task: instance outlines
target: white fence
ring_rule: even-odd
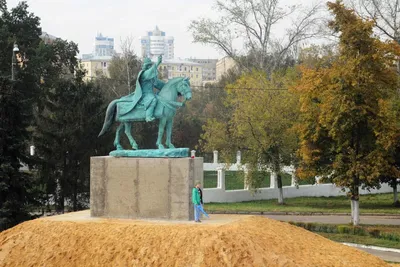
[[[241,156],[239,151],[237,154],[237,162],[234,164],[230,164],[218,163],[218,152],[214,151],[213,163],[204,163],[203,167],[204,171],[217,171],[217,188],[204,188],[203,191],[204,196],[203,198],[205,203],[216,202],[224,203],[225,202],[239,202],[257,200],[275,199],[278,198],[277,177],[275,173],[271,172],[270,187],[268,188],[262,188],[255,190],[250,190],[244,181],[243,189],[239,190],[225,190],[225,171],[244,171],[246,174],[246,166],[241,164]],[[291,186],[283,186],[283,193],[285,198],[302,197],[329,197],[346,195],[339,186],[338,188],[333,184],[319,184],[319,180],[316,176],[316,184],[312,185],[301,185],[297,187],[295,186],[296,180],[294,173],[294,168],[290,166],[287,166],[283,168],[282,172],[287,173],[292,175]],[[369,191],[360,189],[360,194],[388,193],[394,190],[386,184],[382,184],[379,190],[374,189]],[[192,150],[192,156],[194,156],[194,152]],[[398,186],[398,190],[400,190],[400,186]]]

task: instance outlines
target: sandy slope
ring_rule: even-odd
[[[23,223],[0,234],[0,266],[132,266],[232,266],[347,266],[377,266],[382,267],[390,265],[376,257],[361,251],[328,240],[322,237],[292,225],[261,217],[246,217],[246,218],[228,223],[212,224],[178,223],[158,223],[146,221],[114,220],[57,220],[41,219]]]

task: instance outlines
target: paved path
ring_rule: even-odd
[[[379,247],[373,246],[368,246],[355,244],[349,243],[342,243],[344,244],[353,247],[371,254],[376,256],[386,261],[395,262],[400,262],[400,250],[398,249],[390,249],[385,250],[386,248]]]
[[[268,215],[263,215],[263,216],[277,220],[283,221],[306,222],[310,222],[332,224],[346,224],[351,222],[351,216],[345,215],[313,215],[309,216],[305,215]],[[367,224],[388,225],[400,225],[400,216],[360,216],[360,224]]]

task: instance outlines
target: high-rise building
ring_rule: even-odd
[[[115,54],[114,45],[114,38],[108,37],[104,37],[100,32],[95,38],[94,49],[93,53],[89,54],[84,54],[82,55],[82,59],[87,59],[99,57],[111,57]]]
[[[147,32],[147,36],[140,36],[141,44],[141,57],[155,58],[161,55],[166,59],[170,59],[174,58],[174,37],[170,36],[166,36],[166,33],[162,31],[157,27],[152,31]]]
[[[113,56],[115,52],[114,47],[114,38],[107,37],[103,37],[101,33],[99,35],[95,37],[95,49],[94,54],[97,56]]]

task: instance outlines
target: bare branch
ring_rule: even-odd
[[[214,45],[228,56],[236,60],[238,64],[245,65],[252,69],[254,67],[263,69],[267,66],[269,58],[281,51],[273,51],[277,47],[270,45],[274,43],[282,43],[272,37],[272,29],[278,27],[282,20],[300,11],[299,6],[294,6],[282,8],[278,6],[279,0],[216,0],[216,7],[221,13],[221,20],[200,19],[192,21],[189,27],[195,42]],[[316,32],[313,28],[318,24],[317,15],[318,8],[312,7],[310,11],[303,14],[298,23],[288,30],[289,35],[285,37],[282,46],[286,52],[291,47],[295,46],[300,41],[316,36]],[[238,38],[242,38],[247,46],[245,51],[247,55],[252,54],[252,58],[244,63],[242,59],[233,48],[232,42]]]

